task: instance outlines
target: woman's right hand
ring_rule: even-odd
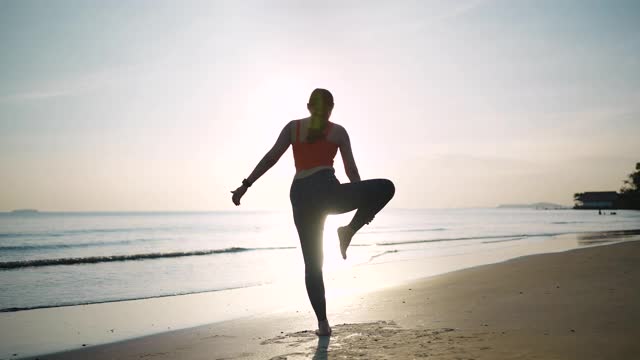
[[[237,206],[240,205],[240,200],[247,190],[247,187],[243,185],[242,185],[233,191],[230,192],[234,195],[232,195],[232,199],[233,203]]]

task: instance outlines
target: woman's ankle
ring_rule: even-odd
[[[351,224],[349,224],[342,227],[347,231],[349,231],[351,235],[353,235],[357,232]]]

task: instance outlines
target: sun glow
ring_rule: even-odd
[[[353,213],[346,213],[348,214],[332,215],[328,216],[325,222],[324,233],[324,241],[323,245],[324,255],[324,265],[323,269],[325,273],[329,273],[352,267],[356,257],[353,250],[349,248],[347,260],[343,260],[340,252],[339,241],[337,234],[337,228],[348,223],[353,215]],[[356,236],[353,241],[357,241]]]

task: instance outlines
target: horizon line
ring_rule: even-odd
[[[248,212],[272,212],[291,211],[287,208],[266,209],[262,208],[243,209],[191,210],[181,209],[175,210],[42,210],[30,208],[20,208],[9,210],[0,210],[0,214],[31,214],[62,213],[206,213],[227,212],[231,213]],[[388,210],[436,210],[459,209],[488,209],[507,208],[520,205],[531,206],[538,203],[524,203],[510,204],[500,204],[492,206],[476,206],[454,207],[389,207]],[[549,205],[556,205],[565,208],[572,208],[572,205],[549,203]]]

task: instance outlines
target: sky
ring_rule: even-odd
[[[618,190],[640,157],[640,1],[543,0],[395,1],[142,1],[4,1],[0,4],[0,212],[24,207],[50,211],[135,211],[265,209],[290,209],[289,190],[295,171],[291,149],[250,188],[236,209],[229,194],[249,175],[289,120],[307,117],[306,101],[316,86],[331,90],[336,103],[331,120],[347,128],[362,179],[390,178],[397,187],[389,208],[495,207],[499,204],[547,201],[571,206],[574,192]],[[334,165],[339,181],[348,183],[339,154]]]

